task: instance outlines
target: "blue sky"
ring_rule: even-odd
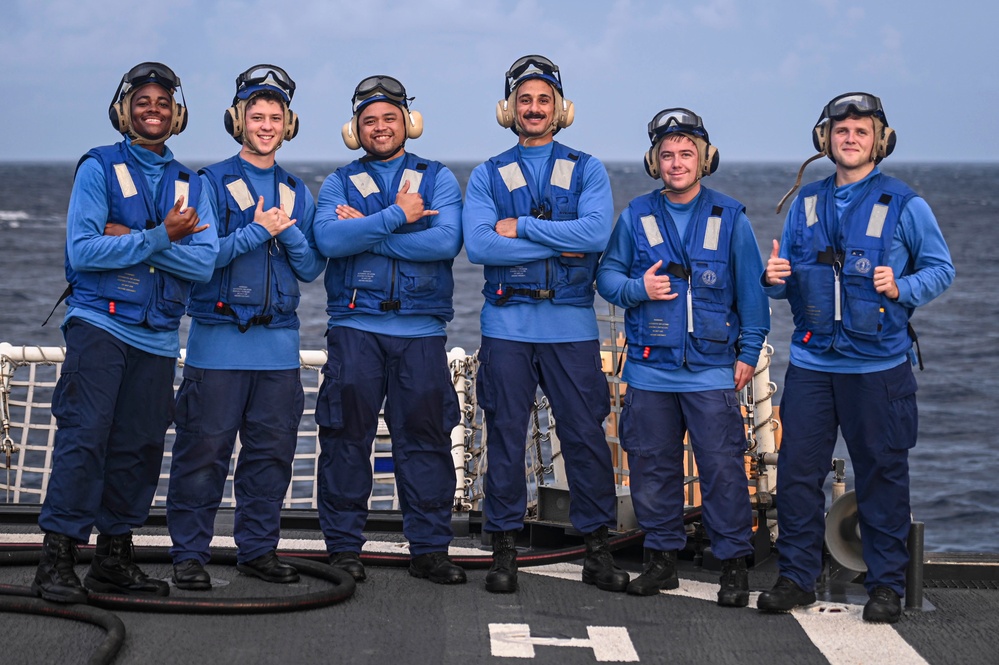
[[[414,152],[445,161],[479,161],[512,145],[513,134],[496,124],[494,113],[506,69],[519,55],[543,53],[561,66],[566,96],[576,104],[576,124],[560,133],[559,140],[609,161],[640,161],[647,144],[645,125],[660,108],[685,105],[701,115],[724,160],[799,162],[813,153],[809,132],[825,102],[839,93],[860,90],[879,94],[899,138],[894,161],[999,161],[999,53],[993,44],[999,8],[982,1],[742,0],[653,1],[469,0],[295,0],[175,0],[163,3],[115,3],[92,0],[13,0],[4,3],[0,44],[0,83],[13,114],[0,160],[74,160],[91,147],[119,139],[106,118],[107,105],[123,73],[142,60],[163,61],[180,75],[191,115],[188,129],[169,143],[180,159],[200,164],[224,158],[238,149],[221,124],[238,73],[253,64],[270,62],[286,68],[299,86],[292,106],[302,119],[300,136],[282,148],[281,160],[345,161],[353,157],[340,140],[340,128],[350,115],[350,96],[357,81],[370,74],[392,74],[404,83],[425,119],[425,136],[409,145]]]

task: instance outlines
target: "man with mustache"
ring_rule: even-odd
[[[609,393],[599,354],[598,329],[593,305],[595,269],[611,232],[613,208],[609,179],[598,159],[554,141],[553,135],[573,122],[573,104],[564,98],[559,68],[543,56],[531,55],[518,59],[506,74],[505,98],[498,103],[497,121],[518,135],[518,145],[476,167],[467,186],[463,225],[469,261],[484,265],[485,280],[477,392],[485,417],[488,438],[483,530],[492,536],[493,564],[484,582],[489,592],[508,593],[518,589],[515,540],[524,523],[526,509],[525,446],[529,416],[539,384],[552,405],[566,466],[571,496],[570,517],[573,527],[585,535],[586,549],[582,580],[608,591],[625,591],[630,576],[615,565],[608,544],[608,529],[616,524],[616,501],[611,455],[602,425],[610,410]]]

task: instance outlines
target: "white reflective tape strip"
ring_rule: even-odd
[[[137,189],[125,163],[118,163],[113,165],[114,170],[121,190],[125,199],[137,195]]]
[[[351,181],[363,197],[366,198],[370,195],[380,192],[377,184],[367,173],[363,172],[349,176]]]
[[[841,290],[840,275],[838,270],[834,270],[834,321],[842,321],[841,302]]]
[[[664,240],[658,226],[655,216],[647,215],[640,218],[645,234],[650,246],[656,246],[663,243]]]
[[[690,282],[688,279],[688,287],[686,296],[687,312],[687,332],[692,334],[694,331],[692,290]]]
[[[717,250],[719,241],[721,222],[721,217],[710,217],[707,222],[703,244],[703,248],[709,250]]]
[[[499,167],[498,171],[504,183],[511,192],[519,188],[527,186],[526,180],[517,162],[513,162],[500,168]]]
[[[241,211],[244,211],[256,205],[246,183],[241,179],[230,182],[225,186]]]
[[[279,183],[279,196],[280,204],[283,208],[286,215],[290,216],[293,212],[296,199],[296,191],[285,183]]]
[[[174,201],[175,205],[182,197],[184,202],[180,211],[182,212],[187,209],[190,201],[189,188],[189,182],[178,180],[174,184]]]
[[[818,220],[816,209],[817,205],[817,194],[816,196],[812,196],[804,198],[804,203],[806,214],[806,225],[809,227],[815,224]]]
[[[867,227],[866,234],[869,237],[881,237],[888,210],[888,206],[881,204],[875,204],[872,210]]]
[[[423,172],[410,169],[405,169],[400,180],[399,191],[401,191],[406,181],[409,181],[410,185],[408,191],[410,193],[414,193],[418,192],[422,182]]]
[[[556,159],[552,172],[550,180],[550,184],[561,189],[569,189],[571,183],[573,171],[575,166],[575,161],[564,159]]]

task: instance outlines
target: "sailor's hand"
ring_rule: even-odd
[[[734,370],[735,390],[740,391],[752,380],[755,372],[755,368],[748,364],[741,361],[736,361]]]
[[[893,269],[889,266],[876,266],[874,272],[873,281],[876,291],[892,300],[896,300],[899,296],[899,290],[895,281]]]
[[[130,228],[124,225],[111,222],[105,224],[103,235],[108,236],[119,236],[128,235],[130,232]]]
[[[409,193],[410,181],[406,180],[396,196],[395,204],[400,206],[406,215],[406,223],[411,223],[421,220],[424,216],[440,214],[438,210],[426,210],[423,198],[418,192]]]
[[[517,218],[505,218],[498,221],[495,226],[495,231],[501,236],[509,238],[517,238]]]
[[[180,196],[173,207],[168,213],[163,223],[171,242],[175,242],[189,235],[200,232],[208,228],[207,224],[199,226],[200,218],[194,208],[184,207],[185,196]]]
[[[657,271],[661,268],[663,261],[659,260],[648,269],[643,276],[643,280],[646,292],[650,300],[661,300],[666,301],[676,299],[680,294],[671,291],[670,279],[668,275],[656,275]]]
[[[336,205],[335,211],[339,220],[348,219],[357,219],[365,216],[357,209],[345,204]]]
[[[766,281],[768,285],[784,284],[787,277],[791,275],[791,266],[789,260],[779,256],[779,242],[774,238],[772,252],[767,262],[765,274]]]
[[[268,210],[263,210],[264,202],[264,197],[260,196],[254,214],[254,222],[264,227],[272,237],[276,236],[280,233],[294,224],[295,220],[290,219],[282,207],[273,207]]]

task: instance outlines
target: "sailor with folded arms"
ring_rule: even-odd
[[[483,530],[492,535],[493,563],[484,583],[489,592],[509,593],[517,590],[516,534],[523,528],[526,509],[525,450],[529,416],[539,384],[550,401],[567,470],[570,494],[570,522],[585,536],[586,550],[582,581],[608,591],[624,591],[630,577],[615,565],[608,543],[608,529],[616,524],[616,500],[611,455],[602,425],[610,410],[609,393],[600,358],[593,283],[600,253],[604,250],[612,227],[613,206],[609,178],[600,160],[553,140],[554,134],[573,123],[573,103],[564,98],[560,70],[546,57],[531,55],[518,59],[506,73],[504,97],[497,106],[497,121],[517,134],[518,144],[475,168],[467,186],[463,225],[469,261],[485,266],[477,390],[479,403],[483,408],[488,438]]]
[[[166,431],[173,417],[173,383],[180,346],[178,329],[190,283],[210,279],[218,249],[215,218],[196,173],[176,161],[165,140],[185,129],[188,109],[174,98],[181,80],[162,63],[146,62],[133,67],[123,77],[109,107],[111,123],[124,137],[123,142],[90,150],[78,163],[67,215],[66,273],[71,289],[63,328],[67,352],[51,404],[57,425],[51,475],[38,524],[46,533],[41,559],[32,587],[43,599],[60,602],[84,602],[88,589],[101,593],[168,595],[168,583],[147,577],[133,561],[132,531],[145,523],[158,481]],[[95,554],[83,585],[73,570],[77,544],[87,542],[94,526],[98,532]]]
[[[360,555],[372,486],[371,452],[383,403],[386,423],[392,439],[392,454],[406,539],[411,553],[410,575],[439,584],[464,584],[467,575],[448,557],[456,478],[449,434],[461,419],[445,349],[447,323],[454,317],[452,261],[461,249],[461,192],[453,173],[443,165],[406,151],[405,140],[419,138],[424,128],[421,114],[409,108],[411,100],[400,82],[389,76],[371,76],[357,84],[352,98],[353,116],[341,132],[348,149],[364,149],[364,156],[334,171],[321,186],[317,207],[316,240],[321,252],[330,258],[325,278],[329,319],[326,362],[316,408],[321,449],[318,472],[319,517],[331,563],[361,581],[367,577]]]

